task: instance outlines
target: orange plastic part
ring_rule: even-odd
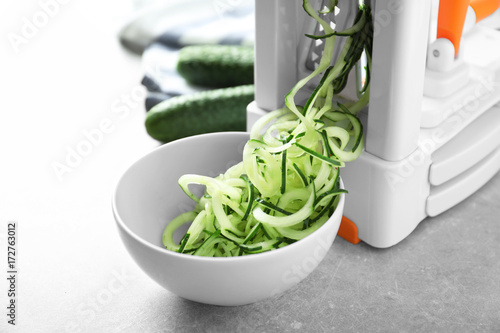
[[[357,244],[361,241],[358,237],[358,229],[354,222],[344,216],[343,215],[341,222],[339,230],[337,235],[343,238],[353,244]]]
[[[455,48],[455,56],[458,55],[462,33],[467,12],[471,0],[440,0],[439,3],[438,26],[437,31],[437,38],[446,38],[452,42]]]
[[[478,22],[489,16],[495,12],[499,7],[500,9],[500,0],[470,0],[470,6],[473,8],[476,15],[476,22]]]

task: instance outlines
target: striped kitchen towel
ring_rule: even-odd
[[[120,33],[120,40],[123,45],[134,52],[142,54],[142,62],[145,73],[142,82],[149,92],[146,102],[146,111],[157,103],[173,96],[190,93],[205,89],[187,84],[177,73],[176,68],[177,58],[179,49],[187,45],[216,44],[254,46],[254,0],[175,0],[155,5],[141,13],[132,21],[124,27]]]

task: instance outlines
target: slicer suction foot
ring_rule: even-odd
[[[358,237],[358,229],[355,223],[351,221],[351,220],[344,216],[343,215],[338,233],[338,237],[339,236],[343,238],[349,242],[353,244],[357,244],[361,241]]]

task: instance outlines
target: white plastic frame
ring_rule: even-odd
[[[426,217],[440,214],[466,198],[487,182],[500,168],[500,81],[500,32],[488,25],[477,24],[468,31],[462,42],[463,54],[462,60],[469,68],[469,83],[443,99],[424,95],[424,83],[426,79],[426,61],[428,44],[435,41],[437,0],[372,0],[372,7],[375,25],[370,100],[368,114],[362,114],[366,132],[365,150],[359,159],[348,164],[341,172],[348,192],[344,214],[357,225],[360,239],[373,246],[383,248],[392,246],[403,240]],[[248,128],[262,113],[283,106],[284,96],[304,74],[300,60],[307,44],[302,35],[312,31],[311,19],[302,11],[301,0],[256,0],[256,100],[248,106]],[[312,4],[317,7],[322,3],[318,0],[313,0]]]

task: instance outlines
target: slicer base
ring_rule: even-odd
[[[344,232],[339,232],[340,236],[355,244],[361,240],[370,245],[379,248],[387,248],[404,240],[426,217],[438,215],[464,200],[480,188],[500,170],[500,141],[498,141],[499,124],[495,126],[483,127],[482,135],[492,138],[492,143],[485,158],[481,159],[457,173],[453,170],[453,177],[444,180],[438,185],[433,185],[431,175],[434,163],[441,165],[456,159],[455,154],[446,154],[447,149],[458,144],[463,145],[464,137],[457,135],[436,151],[427,149],[426,142],[421,141],[418,149],[401,161],[389,161],[383,160],[365,151],[357,160],[348,163],[341,171],[341,176],[348,191],[344,210],[345,218]],[[258,118],[266,113],[257,107],[254,101],[247,107],[248,131]],[[480,124],[493,115],[500,113],[500,106],[494,106],[475,121]],[[472,123],[469,128],[474,131],[476,123]],[[469,131],[463,131],[466,135]]]

